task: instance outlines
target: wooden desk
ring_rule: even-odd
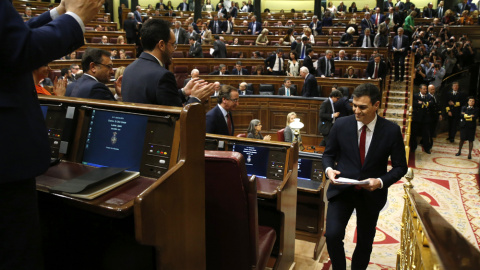
[[[97,25],[101,25],[105,28],[109,30],[106,31],[116,31],[118,30],[117,25],[117,23],[113,22],[105,22],[91,21],[84,26],[89,27],[93,27],[95,30],[95,28]]]
[[[49,65],[52,70],[55,69],[69,68],[71,64],[77,64],[81,66],[81,59],[76,59],[72,60],[56,60],[52,62],[49,63]],[[112,60],[114,67],[127,66],[135,60],[136,59],[116,59]]]
[[[64,157],[67,161],[50,168],[47,173],[39,177],[37,186],[40,193],[40,205],[46,215],[43,221],[47,226],[46,231],[53,230],[52,234],[61,235],[57,240],[62,242],[49,243],[46,253],[47,266],[55,265],[51,269],[58,269],[57,264],[68,263],[74,269],[84,269],[97,265],[108,265],[117,269],[135,269],[140,266],[131,266],[130,258],[141,265],[147,263],[148,269],[206,269],[205,240],[204,144],[202,139],[205,133],[205,120],[203,107],[199,104],[190,104],[182,108],[76,98],[40,96],[40,104],[61,104],[73,107],[89,106],[93,108],[143,114],[172,119],[172,137],[169,168],[157,179],[149,178],[141,176],[91,201],[76,198],[63,194],[49,192],[47,188],[93,169],[80,163],[89,120],[85,108],[77,109],[73,144],[68,154]],[[55,215],[57,209],[66,210],[59,212],[62,216]],[[64,242],[70,242],[67,249]],[[185,260],[186,253],[190,257]]]
[[[296,143],[274,142],[266,142],[259,140],[211,134],[207,134],[205,139],[216,141],[224,141],[226,146],[225,150],[230,151],[228,144],[233,142],[239,144],[243,143],[252,144],[257,144],[263,147],[272,147],[285,149],[285,154],[282,161],[285,164],[283,174],[279,180],[275,179],[269,179],[257,177],[258,218],[259,225],[272,227],[276,230],[277,238],[272,253],[272,258],[275,262],[272,268],[286,270],[291,268],[294,261],[295,239],[295,222],[296,210],[297,188],[298,154],[298,146]]]
[[[87,30],[89,31],[85,31],[84,36],[87,41],[87,42],[91,42],[92,37],[98,37],[107,36],[109,39],[110,41],[110,38],[118,38],[118,36],[123,36],[126,43],[126,33],[122,31],[97,31]]]

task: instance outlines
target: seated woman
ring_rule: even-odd
[[[123,36],[121,35],[117,37],[117,44],[125,44],[125,40]]]
[[[295,137],[294,134],[293,130],[289,127],[290,123],[292,123],[297,116],[295,112],[291,112],[287,115],[286,122],[286,126],[284,130],[284,141],[287,142],[293,142]],[[298,139],[301,143],[301,135],[299,135]]]
[[[33,71],[32,74],[37,94],[50,95],[52,95],[49,91],[44,88],[41,84],[48,79],[48,74],[49,74],[51,70],[49,66],[48,65],[44,65]],[[65,94],[67,83],[67,77],[65,76],[64,78],[59,80],[60,79],[55,78],[53,85],[53,95],[61,96],[64,96]]]
[[[263,74],[264,70],[264,67],[262,65],[258,65],[260,66],[257,66],[254,74],[251,75],[263,75],[264,73]]]
[[[327,40],[327,45],[325,46],[330,47],[334,47],[333,40],[333,38],[329,37]]]
[[[350,13],[358,12],[356,11],[358,10],[355,2],[352,2],[352,3],[348,10],[349,10]]]
[[[353,34],[355,31],[353,27],[349,27],[347,30],[347,32],[343,34],[339,42],[340,46],[346,47],[350,47],[353,46]]]
[[[268,31],[268,29],[264,28],[259,35],[256,40],[256,45],[260,45],[264,46],[268,45],[269,41],[267,37]]]
[[[247,138],[261,139],[262,140],[269,141],[271,140],[271,136],[270,135],[262,136],[260,132],[262,128],[262,126],[261,121],[257,119],[252,119],[247,130]]]
[[[460,18],[458,19],[457,24],[462,25],[473,25],[473,19],[470,15],[469,17],[469,11],[465,10],[462,13]]]
[[[347,69],[347,71],[345,75],[344,74],[344,78],[357,78],[357,75],[354,73],[355,71],[353,66],[349,66]]]
[[[298,56],[296,52],[297,51],[291,51],[289,55],[288,66],[287,76],[299,76],[299,71],[300,65],[298,61]]]

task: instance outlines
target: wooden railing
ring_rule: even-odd
[[[412,104],[413,98],[414,79],[415,77],[415,68],[414,64],[415,60],[414,54],[412,53],[409,58],[408,66],[409,68],[406,73],[409,76],[410,80],[408,83],[409,94],[408,103],[408,110],[405,134],[404,135],[404,140],[406,156],[407,163],[408,165],[409,158],[409,154],[410,150],[409,143],[411,135],[412,111],[413,112]]]
[[[401,248],[397,254],[397,262],[396,269],[400,270],[421,269],[478,269],[480,265],[480,251],[475,247],[466,239],[450,224],[425,200],[414,190],[411,181],[414,175],[411,168],[405,177],[409,180],[404,186],[405,193],[404,197],[405,201],[401,227]]]

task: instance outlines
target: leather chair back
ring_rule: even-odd
[[[284,134],[285,128],[282,129],[277,131],[277,140],[280,141],[284,142],[285,140]]]

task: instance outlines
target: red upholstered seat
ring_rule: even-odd
[[[174,74],[177,84],[177,86],[179,89],[183,87],[185,79],[187,78],[189,74],[188,67],[186,66],[174,66]]]
[[[241,133],[236,136],[238,137],[246,137],[246,134],[245,133]]]
[[[101,37],[92,37],[91,39],[91,43],[101,43],[102,39]]]
[[[184,55],[182,51],[174,51],[172,57],[175,58],[184,58]]]
[[[269,227],[258,226],[256,178],[252,177],[248,179],[243,155],[237,152],[211,151],[205,151],[206,209],[206,244],[207,270],[227,269],[231,270],[250,269],[264,269],[270,256],[276,237],[275,230]]]
[[[277,140],[280,141],[284,142],[285,141],[284,132],[285,129],[280,129],[282,130],[278,130],[277,133]]]

